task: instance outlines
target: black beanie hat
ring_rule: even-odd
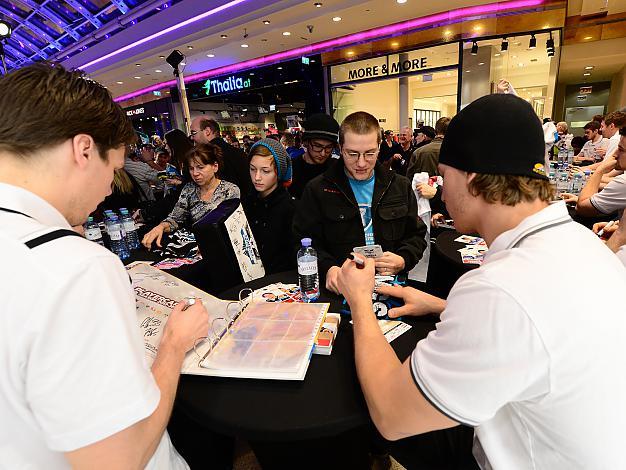
[[[547,180],[545,165],[545,145],[541,123],[530,104],[524,100],[511,94],[491,94],[475,100],[457,114],[450,122],[440,150],[439,162],[463,171],[485,174],[515,175]]]
[[[330,141],[337,144],[339,140],[339,125],[336,120],[327,114],[320,113],[310,116],[303,124],[304,132],[302,136],[302,140],[321,139]]]

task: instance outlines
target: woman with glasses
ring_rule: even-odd
[[[187,167],[192,180],[184,186],[176,204],[171,212],[164,220],[145,235],[142,241],[143,245],[150,249],[154,241],[161,248],[161,240],[164,233],[172,232],[183,226],[189,227],[225,200],[240,198],[240,191],[236,185],[220,179],[217,174],[221,161],[221,149],[214,144],[199,144],[188,153],[185,158]]]

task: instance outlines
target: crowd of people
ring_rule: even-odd
[[[7,113],[0,122],[0,235],[7,249],[0,294],[5,304],[0,316],[0,360],[2,364],[0,458],[10,468],[93,468],[187,468],[165,431],[173,404],[183,357],[210,328],[204,305],[179,302],[169,317],[154,365],[148,370],[143,359],[143,343],[136,327],[134,296],[123,266],[115,256],[69,229],[81,225],[105,197],[136,198],[135,207],[151,227],[142,240],[147,249],[160,245],[164,234],[195,223],[226,200],[240,198],[268,274],[295,268],[295,251],[301,238],[309,237],[318,253],[319,272],[327,290],[344,296],[352,309],[357,372],[373,422],[386,439],[396,439],[462,424],[476,428],[475,456],[484,468],[626,468],[621,425],[626,416],[626,375],[620,372],[626,364],[626,317],[620,307],[603,309],[601,321],[592,319],[600,300],[610,299],[626,288],[626,268],[612,252],[626,253],[626,221],[593,228],[612,235],[606,244],[589,230],[571,220],[564,201],[557,201],[546,173],[552,146],[569,135],[564,123],[542,124],[529,104],[508,91],[477,99],[452,118],[441,117],[433,127],[401,128],[396,142],[392,132],[383,132],[376,117],[359,110],[339,123],[324,113],[306,119],[300,145],[289,135],[239,142],[222,137],[219,122],[203,117],[193,119],[189,137],[177,129],[165,134],[163,142],[138,145],[130,121],[105,88],[74,71],[36,63],[0,78],[0,109]],[[441,315],[436,331],[418,343],[411,357],[402,364],[380,330],[371,306],[375,274],[393,275],[411,270],[425,253],[427,226],[417,213],[421,197],[433,202],[433,223],[450,216],[461,233],[479,233],[490,247],[482,266],[461,277],[445,300],[410,287],[379,287],[379,292],[405,301],[391,316]],[[586,141],[575,158],[595,169],[576,202],[576,210],[585,215],[622,213],[626,205],[626,115],[619,110],[585,126]],[[590,295],[572,294],[570,273],[602,272]],[[381,245],[382,255],[356,263],[349,259],[355,246]],[[167,186],[171,198],[157,198],[154,193]]]

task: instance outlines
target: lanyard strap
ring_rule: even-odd
[[[24,243],[29,249],[31,249],[54,240],[68,236],[77,236],[81,237],[81,235],[76,232],[72,230],[66,229],[58,229],[51,232],[47,233],[28,241]],[[0,211],[16,214],[33,219],[32,217],[28,215],[21,212],[6,208],[0,207]]]

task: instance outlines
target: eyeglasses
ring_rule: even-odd
[[[197,134],[199,132],[195,130],[192,130],[189,135],[189,138],[191,138]]]
[[[334,148],[334,144],[326,145],[322,145],[312,142],[310,144],[311,149],[316,152],[332,152]]]
[[[361,153],[356,151],[349,150],[342,153],[347,160],[358,161],[361,156],[367,161],[371,161],[376,160],[377,156],[378,156],[379,152],[378,150],[372,150]]]

